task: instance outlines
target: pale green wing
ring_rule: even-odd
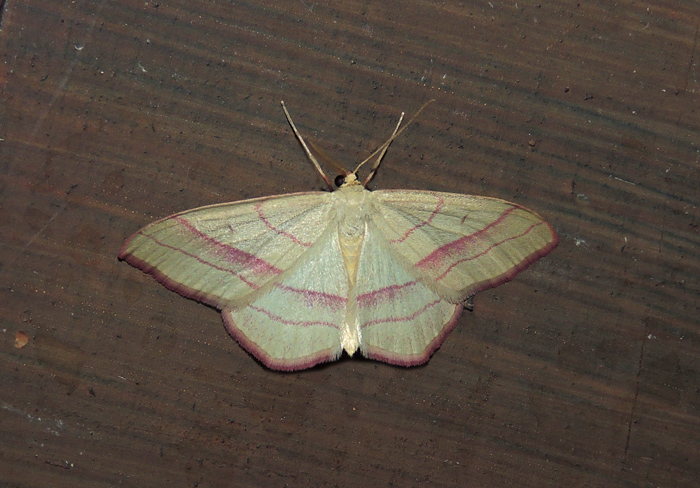
[[[416,365],[427,361],[454,327],[462,309],[461,304],[454,304],[441,297],[420,278],[410,272],[402,261],[392,252],[382,233],[370,221],[367,231],[358,267],[356,285],[350,298],[349,315],[354,314],[360,331],[360,351],[366,357],[404,366]]]
[[[524,208],[498,199],[422,191],[378,191],[371,194],[366,237],[359,264],[356,288],[350,298],[349,310],[354,311],[361,334],[361,350],[365,356],[401,365],[416,365],[427,361],[454,327],[462,310],[462,300],[478,291],[507,281],[557,245],[557,236],[547,222],[536,214]]]
[[[388,250],[401,258],[411,273],[422,278],[443,297],[455,303],[479,291],[505,282],[556,247],[558,238],[551,226],[537,214],[523,207],[498,199],[484,197],[424,191],[389,190],[372,192],[373,209],[370,213],[373,224],[382,234],[388,244]]]
[[[329,225],[334,201],[331,193],[310,192],[276,196],[203,207],[180,213],[148,225],[129,238],[120,251],[119,257],[148,273],[169,288],[187,297],[199,300],[221,309],[241,307],[263,294],[289,270],[316,242]]]
[[[343,351],[339,332],[345,320],[348,299],[349,283],[338,241],[337,226],[330,226],[327,231],[304,257],[304,261],[296,266],[267,292],[248,305],[238,309],[224,309],[222,313],[227,328],[240,344],[270,368],[280,370],[294,370],[308,368],[318,363],[337,359]]]

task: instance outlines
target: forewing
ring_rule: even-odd
[[[263,198],[203,207],[180,213],[148,225],[129,238],[120,251],[119,257],[152,275],[167,287],[185,296],[199,300],[221,309],[240,307],[264,292],[283,277],[313,245],[327,228],[333,207],[330,193],[310,192]]]
[[[537,214],[525,208],[499,199],[437,192],[389,190],[372,192],[373,207],[370,218],[376,228],[380,229],[393,253],[397,253],[414,276],[423,277],[429,286],[454,303],[481,290],[498,285],[508,280],[556,247],[558,239],[552,227]]]
[[[461,304],[454,304],[441,297],[420,278],[408,271],[404,263],[395,255],[379,230],[370,222],[368,226],[358,268],[355,292],[351,299],[361,333],[360,351],[366,357],[404,366],[416,365],[426,362],[454,327],[462,309]]]
[[[348,280],[338,242],[338,234],[335,227],[330,227],[311,250],[304,256],[304,260],[270,290],[250,304],[239,309],[224,309],[222,313],[227,329],[239,343],[268,367],[279,370],[294,370],[307,368],[321,362],[337,359],[342,352],[339,330],[345,318],[348,298]]]

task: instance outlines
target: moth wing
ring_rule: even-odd
[[[356,323],[360,330],[360,350],[365,357],[403,366],[417,365],[426,362],[454,327],[462,311],[462,305],[451,303],[425,284],[425,280],[411,273],[401,258],[395,254],[379,229],[370,220],[357,269],[356,285],[350,298],[349,315],[354,315]]]
[[[120,250],[119,257],[154,277],[167,287],[187,297],[201,301],[221,309],[241,307],[263,294],[284,276],[319,239],[328,225],[333,209],[333,200],[330,193],[310,192],[269,197],[203,207],[176,214],[148,225],[129,238]]]
[[[365,241],[358,266],[357,287],[349,302],[361,331],[361,350],[366,357],[406,366],[420,364],[428,360],[454,327],[462,311],[462,300],[477,292],[508,280],[557,246],[557,236],[547,222],[536,214],[524,208],[498,199],[422,191],[377,191],[372,193]]]
[[[289,371],[308,368],[318,363],[337,359],[342,353],[340,329],[344,322],[347,308],[349,284],[338,239],[336,226],[330,226],[324,234],[297,265],[268,291],[246,306],[236,309],[224,308],[222,314],[227,328],[233,337],[247,350],[272,369]]]
[[[382,234],[392,252],[398,255],[414,276],[419,277],[442,297],[454,304],[482,290],[496,286],[510,279],[556,247],[559,239],[551,226],[536,213],[523,207],[496,198],[424,191],[387,190],[373,192],[373,209],[370,213],[372,223]]]

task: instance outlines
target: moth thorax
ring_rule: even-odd
[[[352,233],[339,232],[339,242],[346,270],[351,286],[354,286],[356,279],[357,269],[365,235],[364,230],[364,226],[361,227]]]

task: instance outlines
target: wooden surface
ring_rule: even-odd
[[[60,2],[4,0],[0,28],[0,338],[0,467],[2,486],[41,487],[399,486],[404,487],[672,487],[695,486],[700,478],[700,266],[699,253],[700,81],[697,1],[481,2],[254,2],[200,1]],[[427,365],[409,370],[349,357],[306,372],[282,375],[265,369],[228,337],[217,311],[181,297],[115,257],[125,238],[158,217],[205,204],[324,187],[291,133],[278,102],[284,98],[302,133],[351,166],[388,137],[401,110],[411,114],[431,97],[437,100],[391,148],[372,187],[428,189],[495,196],[526,205],[549,219],[561,237],[559,248],[510,283],[483,293]],[[14,347],[19,330],[30,338],[23,348]]]

